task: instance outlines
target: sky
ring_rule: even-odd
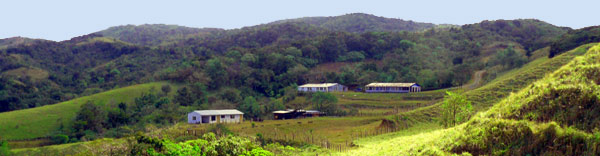
[[[500,1],[480,0],[413,0],[409,1],[401,0],[392,1],[372,0],[359,1],[353,0],[303,0],[299,1],[279,0],[216,0],[210,1],[200,0],[112,0],[3,0],[0,4],[0,39],[18,36],[60,41],[106,29],[113,26],[132,24],[172,24],[184,26],[201,28],[206,27],[232,29],[266,23],[278,20],[312,16],[335,16],[358,12],[371,14],[379,16],[439,24],[455,24],[459,25],[476,23],[486,20],[532,18],[539,19],[558,26],[567,26],[575,29],[589,26],[600,25],[597,8],[600,4],[599,0],[571,0],[567,1],[545,0],[504,0]]]

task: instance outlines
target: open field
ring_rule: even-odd
[[[77,98],[72,100],[50,105],[28,109],[0,113],[0,135],[3,139],[12,140],[34,139],[48,136],[61,127],[66,127],[71,126],[73,118],[74,118],[81,105],[89,101],[91,101],[97,104],[104,104],[124,102],[133,102],[134,98],[151,89],[152,88],[160,89],[161,86],[169,83],[164,82],[154,82],[156,83],[141,84],[112,90],[88,96]]]

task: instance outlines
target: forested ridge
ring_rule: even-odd
[[[241,102],[241,97],[253,96],[262,99],[284,97],[291,86],[312,82],[336,82],[355,88],[371,82],[417,82],[427,89],[434,89],[456,86],[466,83],[473,71],[485,69],[503,71],[518,67],[526,62],[531,51],[551,45],[557,37],[566,33],[570,29],[555,26],[542,21],[530,19],[485,21],[462,26],[438,27],[424,23],[410,22],[406,28],[398,27],[398,21],[365,14],[351,14],[337,17],[296,19],[230,30],[214,29],[202,29],[165,25],[121,26],[59,42],[42,40],[29,41],[25,44],[14,44],[0,49],[0,112],[30,108],[51,104],[112,89],[146,82],[169,81],[186,84],[200,84],[206,87],[206,92],[222,95],[205,102],[221,101],[237,107]],[[332,63],[340,68],[330,68]]]

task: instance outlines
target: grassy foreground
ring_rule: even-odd
[[[361,148],[339,155],[451,155],[455,154],[464,155],[600,155],[600,134],[594,125],[600,124],[600,115],[597,110],[600,110],[600,44],[590,49],[584,56],[578,57],[551,74],[502,100],[487,111],[477,114],[468,122],[452,128],[439,130],[407,136],[401,136],[392,138],[376,137],[357,141]]]
[[[73,120],[81,105],[89,101],[92,101],[97,104],[101,104],[125,102],[133,102],[134,98],[140,96],[142,92],[146,92],[153,88],[160,89],[161,85],[169,84],[166,82],[155,82],[153,83],[141,84],[112,90],[88,96],[78,98],[60,103],[33,108],[8,112],[0,113],[0,135],[3,139],[12,140],[31,139],[49,136],[50,135],[61,127],[66,127],[71,126]]]

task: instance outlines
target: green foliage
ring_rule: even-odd
[[[600,26],[591,26],[593,27],[588,27],[572,31],[570,31],[567,33],[561,36],[557,38],[559,39],[551,44],[551,48],[549,52],[549,57],[551,58],[566,51],[570,49],[572,49],[585,44],[596,42],[600,42]]]
[[[211,59],[206,62],[206,68],[207,74],[212,80],[210,84],[208,85],[209,87],[214,89],[217,88],[225,83],[226,82],[222,80],[225,80],[227,76],[227,73],[225,72],[225,68],[221,61],[217,59]]]
[[[400,44],[399,47],[401,49],[404,51],[406,51],[411,48],[416,46],[416,43],[413,42],[408,40],[401,40],[399,44]]]
[[[164,93],[162,94],[167,94],[171,92],[172,89],[170,85],[166,84],[168,85],[165,85],[161,86],[161,91]]]
[[[106,113],[104,109],[90,101],[89,101],[82,105],[80,110],[77,114],[73,128],[75,131],[77,136],[80,137],[84,135],[85,135],[85,131],[89,130],[95,132],[102,132],[104,131],[104,127],[106,123]]]
[[[254,97],[250,96],[246,97],[245,96],[244,100],[240,106],[240,111],[244,112],[244,116],[248,117],[249,118],[254,119],[258,117],[262,114],[262,109]]]
[[[69,141],[69,136],[62,134],[57,134],[59,135],[52,136],[52,138],[51,139],[54,144],[61,144],[68,143]]]
[[[7,139],[27,139],[45,137],[51,136],[56,131],[61,129],[61,127],[69,128],[73,127],[75,119],[83,104],[92,101],[96,104],[102,104],[109,105],[113,108],[119,108],[118,103],[126,103],[133,104],[135,98],[139,97],[142,93],[147,91],[154,87],[157,88],[167,83],[161,82],[156,82],[154,83],[150,83],[125,87],[75,99],[48,106],[22,110],[0,113],[0,134],[8,134],[2,136]],[[46,114],[42,116],[33,116],[30,114]],[[65,133],[71,131],[68,129],[63,129]],[[132,107],[126,109],[129,111],[133,111]],[[26,118],[28,120],[21,120]]]
[[[312,107],[317,110],[327,113],[329,115],[336,115],[340,113],[341,113],[337,103],[338,101],[337,96],[336,98],[333,94],[326,92],[316,92],[312,94],[310,98],[310,102],[312,103]]]
[[[141,45],[150,46],[157,46],[159,45],[177,41],[178,40],[186,39],[189,35],[193,35],[201,33],[208,33],[217,32],[221,29],[208,28],[202,29],[173,25],[155,24],[145,24],[143,25],[128,25],[112,27],[96,33],[109,37],[110,37],[124,41]]]
[[[494,57],[488,62],[488,66],[502,65],[509,69],[520,67],[524,64],[527,63],[527,58],[522,53],[516,52],[512,46],[509,46],[509,47],[503,50],[496,53]]]
[[[1,140],[1,137],[0,139],[0,156],[8,156],[12,155],[12,151],[11,153],[10,148],[7,141]]]
[[[600,96],[598,92],[600,65],[600,46],[596,45],[583,56],[577,57],[559,69],[539,80],[503,99],[488,110],[476,115],[467,122],[452,128],[414,135],[406,137],[400,137],[390,140],[384,140],[377,144],[369,145],[370,149],[376,149],[386,151],[394,150],[393,154],[404,155],[455,155],[459,154],[468,155],[600,155],[597,127],[599,116],[597,107]],[[405,147],[394,144],[401,142],[410,142],[411,146]],[[560,60],[574,50],[553,59]],[[389,141],[393,146],[387,145]],[[384,144],[387,147],[381,148]]]
[[[441,121],[440,121],[443,126],[448,127],[454,126],[463,122],[467,121],[472,113],[473,109],[471,103],[467,98],[467,97],[461,94],[447,91],[441,106],[440,106],[442,110],[441,115]]]
[[[208,133],[203,135],[202,139],[192,140],[184,142],[176,143],[169,140],[165,140],[153,139],[148,137],[142,136],[137,137],[140,144],[147,144],[151,145],[147,150],[149,155],[181,156],[194,155],[204,155],[208,156],[229,155],[265,156],[269,156],[273,155],[272,153],[263,149],[247,139],[230,135],[218,138],[215,138],[213,133]]]
[[[345,61],[352,62],[359,62],[364,60],[365,58],[363,52],[357,51],[350,51],[352,52],[348,52],[348,53],[337,58],[337,61],[342,62],[347,62]]]
[[[351,13],[340,16],[330,17],[309,17],[279,21],[274,23],[296,22],[300,22],[307,23],[320,27],[332,30],[339,31],[343,31],[356,33],[371,32],[380,32],[403,31],[419,31],[434,27],[436,25],[429,23],[424,23],[409,21],[398,19],[379,17],[370,14],[358,13]]]

